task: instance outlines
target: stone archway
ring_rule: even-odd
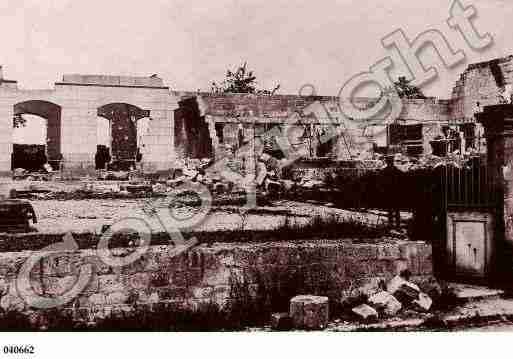
[[[139,152],[137,132],[137,121],[150,116],[150,111],[142,109],[136,106],[126,103],[111,103],[99,107],[97,115],[110,121],[111,133],[111,154],[113,162],[130,165],[135,164]]]
[[[13,115],[18,116],[26,114],[38,116],[46,119],[46,142],[45,147],[47,160],[54,168],[58,168],[59,162],[62,158],[61,151],[61,121],[62,107],[51,102],[40,100],[29,100],[15,104],[13,110]]]

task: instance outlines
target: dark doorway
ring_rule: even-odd
[[[142,118],[149,117],[150,111],[141,109],[136,106],[124,103],[111,103],[98,108],[98,116],[108,119],[111,123],[111,153],[112,161],[109,167],[113,170],[129,170],[135,167],[139,155],[137,140],[137,127],[136,122]]]
[[[11,157],[11,169],[13,170],[19,168],[25,169],[29,172],[37,172],[43,169],[45,164],[47,163],[46,148],[44,145],[32,144],[13,144],[13,151]]]

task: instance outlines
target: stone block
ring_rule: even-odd
[[[420,289],[415,284],[408,282],[402,284],[399,288],[394,294],[395,297],[402,303],[406,305],[411,303],[416,300],[420,299]]]
[[[360,320],[365,321],[374,321],[378,319],[378,313],[375,309],[370,306],[366,304],[362,304],[358,306],[353,308],[352,307],[352,311]]]
[[[369,298],[368,303],[378,311],[381,311],[387,315],[390,316],[396,315],[402,308],[402,304],[391,294],[385,291],[380,291],[382,292],[377,293]]]
[[[271,316],[271,329],[281,331],[286,330],[284,331],[289,330],[293,328],[292,318],[290,317],[289,313],[284,312],[280,313],[273,313]]]
[[[290,314],[294,327],[305,329],[322,329],[327,326],[329,318],[329,301],[327,297],[308,295],[300,295],[290,299]]]

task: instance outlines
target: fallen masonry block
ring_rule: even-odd
[[[379,319],[378,318],[378,313],[375,309],[370,306],[366,304],[362,304],[352,309],[352,312],[358,316],[361,319],[365,321],[370,321]]]
[[[421,292],[419,295],[419,299],[417,299],[412,302],[413,304],[415,309],[419,311],[425,311],[425,312],[429,311],[433,303],[431,298],[426,294]]]
[[[290,317],[289,313],[284,312],[280,313],[275,313],[271,315],[271,328],[274,330],[289,330],[293,328],[292,318]]]
[[[405,304],[409,304],[413,302],[414,300],[418,300],[419,298],[420,293],[421,293],[418,287],[412,283],[407,282],[403,284],[402,284],[400,288],[394,293],[394,295],[401,303]]]
[[[402,308],[402,304],[392,295],[385,291],[377,293],[371,297],[370,297],[368,301],[370,305],[379,311],[381,311],[387,315],[390,316],[396,315]]]
[[[415,299],[418,298],[420,293],[421,293],[419,287],[415,285],[412,283],[406,282],[408,283],[404,283],[399,289],[399,292],[402,293],[406,294],[406,295]]]
[[[393,295],[404,285],[405,285],[418,292],[421,292],[420,288],[415,284],[408,281],[402,277],[398,275],[399,276],[396,276],[390,280],[386,287],[386,291]]]
[[[309,329],[322,329],[327,326],[329,318],[329,302],[328,297],[308,295],[300,295],[290,299],[290,316],[292,319],[293,326],[296,328]]]

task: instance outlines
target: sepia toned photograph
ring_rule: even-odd
[[[342,338],[349,332],[505,332],[513,330],[513,38],[513,3],[507,0],[360,1],[328,0],[317,2],[275,0],[145,1],[4,0],[0,7],[0,30],[4,34],[0,65],[0,332],[4,333],[71,333],[79,342],[85,333],[212,332],[281,335],[322,333]],[[17,357],[38,354],[38,346],[28,339],[4,342],[0,333],[0,356]]]

